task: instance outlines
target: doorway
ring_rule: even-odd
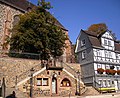
[[[115,90],[118,90],[118,81],[116,79],[114,82],[115,86]]]
[[[52,94],[56,94],[57,92],[57,79],[56,78],[52,78]]]

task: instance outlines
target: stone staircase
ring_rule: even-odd
[[[11,95],[13,91],[15,91],[17,98],[28,98],[26,93],[23,92],[17,89],[13,88],[6,88],[6,96],[7,96]]]
[[[99,95],[100,93],[92,86],[86,86],[86,90],[87,88],[86,92],[85,92],[81,95],[86,96],[95,95]]]
[[[65,69],[70,72],[73,76],[77,78],[78,75],[76,70],[71,66],[69,65],[71,64],[63,63],[63,65],[64,69]]]

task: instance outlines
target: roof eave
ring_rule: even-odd
[[[26,10],[25,10],[12,4],[7,2],[4,0],[0,0],[0,2],[4,3],[12,7],[20,10],[20,11],[25,13],[26,12],[28,11]]]

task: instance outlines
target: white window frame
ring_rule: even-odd
[[[82,41],[81,39],[81,46],[85,46],[86,42],[84,38]]]
[[[117,68],[115,69],[120,70],[120,67],[118,66],[115,67]]]
[[[107,87],[111,87],[111,81],[109,80],[107,80]]]
[[[42,86],[42,78],[37,78],[37,86]]]
[[[48,78],[43,78],[42,85],[44,86],[48,86]]]
[[[105,69],[110,69],[110,65],[105,65]]]
[[[105,80],[101,81],[103,82],[103,87],[107,87],[107,81]]]
[[[108,46],[111,46],[111,42],[112,41],[108,40]]]
[[[102,88],[103,86],[103,84],[102,79],[99,79],[98,82],[99,83]]]
[[[112,53],[113,52],[109,51],[109,58],[112,58]]]
[[[48,86],[49,84],[49,79],[47,78],[37,78],[37,86]]]
[[[104,45],[107,46],[107,39],[104,39]]]
[[[82,51],[82,59],[85,59],[86,57],[86,51]]]
[[[97,68],[102,68],[102,64],[97,64]]]

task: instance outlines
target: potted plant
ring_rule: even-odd
[[[119,76],[120,74],[120,70],[118,70],[116,71]]]
[[[99,74],[103,74],[104,70],[105,69],[99,68],[98,67],[97,71]]]
[[[116,71],[116,70],[111,69],[107,69],[105,70],[106,74],[111,75],[115,75]]]

